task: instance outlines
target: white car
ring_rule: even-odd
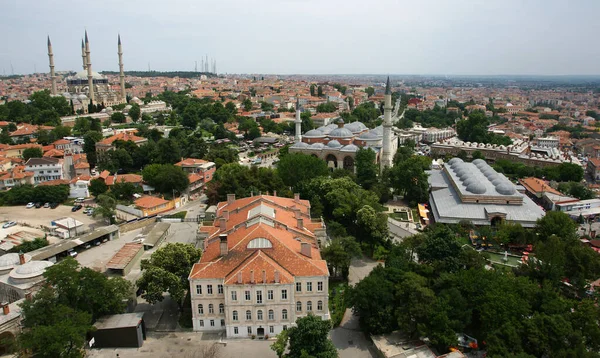
[[[32,202],[31,202],[27,204],[26,208],[32,208],[36,205]]]
[[[14,221],[9,221],[2,225],[2,228],[8,228],[16,225],[18,224]]]

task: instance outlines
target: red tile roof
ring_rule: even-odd
[[[164,204],[168,203],[168,201],[161,198],[149,196],[144,196],[134,201],[136,202],[133,203],[138,207],[145,208],[153,208],[158,206]]]

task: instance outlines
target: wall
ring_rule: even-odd
[[[119,229],[121,233],[125,233],[134,230],[141,228],[156,222],[156,217],[150,217],[152,218],[147,218],[119,225]]]

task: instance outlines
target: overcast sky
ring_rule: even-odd
[[[90,39],[92,64],[95,71],[118,70],[117,33],[121,34],[124,50],[125,70],[147,70],[149,63],[152,70],[194,70],[194,60],[200,66],[203,55],[216,58],[219,73],[326,74],[459,74],[482,75],[511,74],[600,74],[600,0],[557,1],[553,0],[397,0],[214,0],[210,1],[154,0],[137,1],[129,0],[76,1],[54,0],[0,0],[0,71],[11,74],[11,61],[15,73],[26,73],[48,71],[46,35],[50,35],[53,46],[56,70],[82,70],[80,42],[86,28]]]

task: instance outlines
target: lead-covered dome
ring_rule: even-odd
[[[482,184],[479,182],[475,183],[473,183],[467,186],[466,190],[474,194],[484,194],[486,191],[486,187]]]
[[[323,132],[319,131],[320,130],[312,129],[314,130],[310,130],[303,135],[303,137],[310,138],[316,138],[323,137],[325,136]]]
[[[510,183],[504,182],[494,187],[499,194],[506,195],[511,195],[515,194],[516,191],[514,185]]]
[[[14,279],[25,279],[40,276],[44,273],[45,269],[53,265],[50,261],[31,261],[17,267],[10,273],[10,277]]]
[[[328,134],[329,137],[336,138],[345,138],[352,137],[353,135],[353,133],[348,129],[344,127],[340,127],[333,130]]]
[[[332,140],[327,143],[327,147],[334,148],[338,148],[342,146],[339,142],[340,141],[334,140]]]
[[[350,144],[345,146],[340,150],[343,152],[357,152],[359,148],[355,145],[354,144]]]
[[[305,148],[309,147],[309,144],[302,142],[298,142],[296,143],[289,148]]]

